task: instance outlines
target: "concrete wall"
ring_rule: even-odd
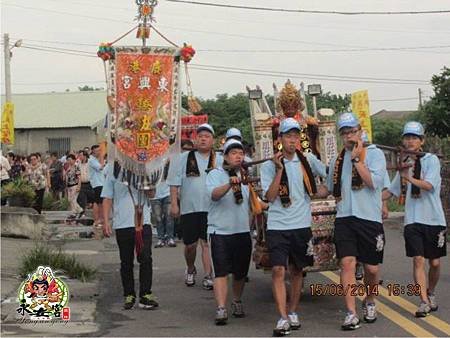
[[[96,130],[93,130],[89,127],[82,127],[78,128],[60,128],[38,129],[15,129],[15,146],[7,146],[8,150],[12,150],[17,154],[27,155],[34,152],[39,152],[44,153],[49,150],[48,138],[63,138],[67,137],[71,140],[70,144],[71,150],[80,150],[86,146],[90,146],[98,142],[98,135],[96,134]]]

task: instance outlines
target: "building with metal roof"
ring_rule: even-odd
[[[7,150],[12,150],[16,153],[25,155],[35,152],[55,152],[62,154],[69,150],[78,150],[96,143],[104,139],[104,122],[107,110],[106,91],[80,91],[78,92],[22,94],[13,95],[12,100],[14,104],[15,142],[14,146],[7,146]]]

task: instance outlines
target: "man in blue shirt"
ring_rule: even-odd
[[[166,182],[170,163],[168,161],[165,166],[163,176],[159,184],[157,185],[156,190],[155,198],[151,200],[152,211],[153,219],[156,225],[158,240],[154,248],[160,248],[165,246],[172,247],[177,247],[174,238],[174,221],[170,214],[170,188]]]
[[[104,218],[103,230],[106,237],[112,236],[112,230],[115,230],[116,238],[119,249],[121,265],[120,271],[125,300],[124,303],[124,309],[128,310],[134,307],[136,299],[133,268],[135,255],[135,208],[134,201],[138,200],[138,192],[127,184],[118,180],[114,175],[111,165],[107,171],[107,175],[102,191]],[[159,306],[155,298],[152,292],[152,231],[150,223],[151,211],[149,198],[153,196],[155,191],[150,191],[143,207],[143,246],[137,258],[139,265],[139,307],[145,309],[153,309]],[[113,213],[112,227],[109,218],[112,209]]]
[[[93,190],[93,208],[94,226],[101,225],[103,222],[102,217],[103,217],[101,193],[104,182],[105,177],[104,176],[103,170],[105,166],[105,162],[103,157],[101,153],[100,146],[96,144],[91,147],[91,155],[88,161],[88,170],[90,183]]]
[[[355,275],[356,263],[357,259],[364,264],[364,281],[368,290],[367,295],[363,302],[363,316],[365,321],[369,323],[375,322],[377,317],[374,297],[379,281],[379,264],[382,263],[385,239],[382,223],[382,191],[386,174],[386,163],[384,155],[375,145],[364,146],[361,136],[362,132],[358,119],[353,113],[342,113],[338,119],[338,128],[345,148],[331,162],[327,181],[329,189],[337,200],[337,211],[334,238],[337,256],[340,260],[341,271],[340,276],[341,283],[346,290],[351,290],[352,285],[356,284]],[[344,294],[347,313],[341,329],[346,330],[353,330],[360,327],[360,321],[356,311],[356,297],[349,291]]]
[[[214,282],[214,290],[217,306],[216,317],[215,321],[218,326],[226,324],[228,317],[226,307],[228,284],[228,275],[233,273],[233,300],[231,305],[233,317],[241,318],[245,316],[241,300],[243,290],[250,263],[252,247],[249,219],[249,186],[243,183],[239,168],[229,169],[218,167],[208,174],[206,180],[206,187],[211,200],[208,213],[208,232],[215,277]],[[240,166],[244,159],[244,149],[242,143],[234,139],[231,139],[224,144],[224,165]]]
[[[436,311],[438,307],[435,295],[435,289],[439,279],[440,269],[440,257],[446,256],[446,222],[440,198],[441,178],[440,173],[441,165],[436,155],[426,153],[425,155],[409,156],[409,162],[396,175],[388,191],[384,192],[383,198],[387,199],[394,195],[405,201],[404,237],[405,239],[406,255],[413,258],[413,273],[415,282],[420,286],[420,294],[421,302],[416,312],[416,317],[425,317],[432,311]],[[402,137],[403,146],[409,151],[420,151],[424,143],[424,127],[418,122],[411,121],[405,124]],[[427,258],[429,262],[428,282],[424,265]]]
[[[301,328],[297,312],[299,304],[304,267],[313,265],[313,248],[311,226],[312,221],[311,210],[311,197],[315,195],[326,197],[327,190],[316,186],[314,175],[326,176],[326,166],[310,153],[303,154],[295,148],[300,140],[300,126],[294,118],[286,118],[281,122],[279,131],[281,136],[282,152],[278,152],[272,161],[264,163],[261,168],[261,185],[266,198],[269,202],[269,206],[266,236],[272,265],[272,273],[273,293],[280,317],[273,332],[275,336],[283,336],[289,334],[291,329]],[[290,282],[291,286],[289,312],[287,311],[286,300],[285,271],[289,264],[290,272]]]
[[[172,159],[168,176],[167,183],[170,187],[171,205],[171,215],[175,218],[180,217],[185,247],[184,254],[187,266],[185,277],[185,285],[190,286],[195,285],[195,276],[197,272],[195,267],[196,251],[199,240],[202,248],[202,260],[205,273],[202,284],[205,289],[212,290],[213,286],[211,264],[207,239],[207,214],[210,199],[206,190],[206,169],[219,166],[222,162],[222,158],[213,150],[214,136],[214,129],[207,123],[201,125],[197,128],[196,149],[188,152],[181,153],[178,158]],[[178,194],[180,198],[180,208],[177,202]]]

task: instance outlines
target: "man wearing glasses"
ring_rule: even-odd
[[[376,322],[377,317],[374,297],[376,293],[379,281],[379,264],[382,263],[385,239],[382,223],[382,202],[381,197],[386,171],[386,162],[383,152],[374,145],[364,146],[361,127],[359,121],[353,113],[344,113],[339,116],[338,123],[339,132],[343,142],[344,148],[331,163],[327,182],[328,188],[333,194],[337,202],[337,214],[335,224],[335,234],[334,238],[337,256],[340,260],[340,281],[343,287],[347,313],[341,329],[346,330],[353,330],[360,327],[360,321],[356,311],[356,298],[351,291],[356,283],[355,272],[357,260],[364,264],[364,282],[367,292],[362,306],[364,320],[368,323]]]

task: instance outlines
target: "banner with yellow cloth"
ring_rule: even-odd
[[[358,118],[361,126],[363,130],[365,130],[368,136],[369,142],[372,142],[372,133],[370,113],[369,103],[368,90],[362,90],[352,93],[351,99],[352,105],[352,110]]]
[[[1,130],[1,142],[2,144],[6,144],[13,145],[14,143],[14,104],[11,102],[6,102],[3,107],[2,113]]]

